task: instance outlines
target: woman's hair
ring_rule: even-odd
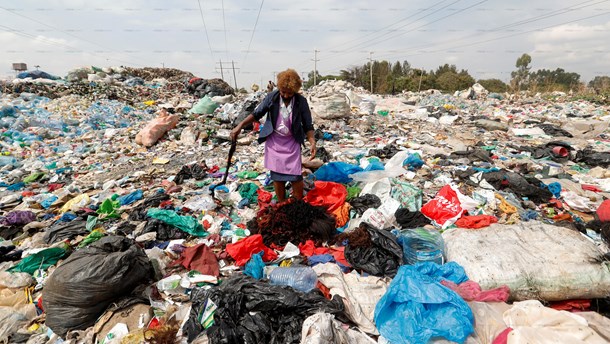
[[[277,77],[277,85],[279,89],[288,91],[292,91],[293,93],[297,93],[300,89],[302,85],[302,81],[300,77],[297,72],[293,69],[287,69],[287,70],[280,72]]]

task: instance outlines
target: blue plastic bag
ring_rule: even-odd
[[[403,162],[403,167],[407,167],[410,171],[414,171],[420,168],[424,165],[424,162],[419,155],[420,154],[410,154]]]
[[[385,170],[385,167],[382,162],[376,159],[374,160],[370,159],[372,160],[369,160],[369,163],[364,170],[365,172],[368,171],[381,170]]]
[[[143,194],[142,190],[139,189],[127,195],[122,196],[118,198],[119,204],[120,205],[122,206],[131,204],[143,198]]]
[[[446,268],[433,263],[423,263],[412,266],[408,265],[401,266],[385,293],[376,306],[374,317],[376,326],[382,336],[393,344],[427,343],[431,338],[440,337],[462,344],[474,330],[474,317],[468,305],[458,294],[438,282],[445,278],[457,283],[462,280],[459,269],[452,265]]]
[[[364,171],[361,167],[356,165],[352,165],[344,162],[330,162],[320,167],[314,174],[317,180],[322,181],[327,181],[346,184],[353,180],[348,175]]]
[[[246,264],[244,268],[244,274],[252,277],[258,280],[262,279],[264,276],[264,269],[265,265],[263,261],[262,257],[264,253],[263,251],[252,255],[250,259]]]
[[[542,185],[543,189],[545,187],[552,193],[555,198],[559,198],[561,194],[562,187],[560,183],[556,182],[554,182],[547,185]]]

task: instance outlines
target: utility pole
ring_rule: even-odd
[[[421,85],[424,71],[423,70],[422,68],[420,75],[419,85],[418,87],[418,91],[419,93],[421,89]]]
[[[219,62],[221,74],[221,79],[224,80],[224,76],[223,69],[222,61],[220,59],[219,61],[221,62]]]
[[[219,68],[221,73],[221,77],[224,81],[224,69],[231,69],[233,70],[234,84],[236,91],[237,89],[237,84],[236,75],[235,71],[240,69],[241,68],[236,68],[235,65],[234,61],[229,62],[225,62],[223,63],[220,59],[220,62],[218,62],[219,67],[217,68],[217,72]]]
[[[234,81],[235,87],[236,92],[238,88],[237,85],[235,72],[235,68],[234,61],[231,61],[232,66],[233,70]]]
[[[317,85],[317,62],[319,61],[317,58],[317,54],[319,51],[315,49],[314,50],[314,60],[313,58],[314,64],[314,73],[313,77],[314,81],[313,82],[313,86]]]
[[[372,56],[373,52],[369,52],[370,71],[370,81],[371,93],[373,93],[373,67]]]

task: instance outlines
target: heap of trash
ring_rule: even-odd
[[[305,91],[313,114],[318,151],[315,159],[302,158],[306,198],[277,203],[268,171],[263,166],[264,147],[256,142],[259,124],[249,127],[238,141],[233,160],[227,163],[230,130],[260,104],[266,92],[238,93],[221,79],[203,79],[179,70],[156,68],[84,68],[72,70],[64,79],[42,74],[25,74],[0,86],[0,343],[460,343],[602,343],[610,341],[610,107],[566,98],[489,93],[479,85],[452,95],[433,90],[389,96],[373,94],[343,81],[325,81]]]

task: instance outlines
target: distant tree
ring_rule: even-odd
[[[317,71],[316,74],[316,81],[318,84],[322,81],[327,80],[343,80],[343,79],[342,75],[329,75],[321,76]],[[314,72],[312,71],[308,73],[308,77],[307,81],[303,83],[303,88],[307,89],[313,86],[313,82]]]
[[[577,89],[580,85],[580,75],[572,72],[566,72],[563,68],[558,68],[555,70],[541,69],[531,73],[530,76],[530,82],[531,86],[535,86],[536,90],[545,92],[556,91],[568,91]]]
[[[603,91],[610,91],[610,76],[596,76],[594,79],[589,82],[588,86],[592,88],[596,91],[598,92]]]
[[[530,71],[531,67],[529,65],[532,60],[530,55],[525,53],[520,57],[518,58],[515,65],[518,69],[510,74],[512,78],[511,83],[512,88],[518,91],[522,89],[527,88],[528,84]]]
[[[498,79],[482,79],[477,81],[480,84],[487,90],[491,92],[495,92],[500,93],[506,92],[508,89],[508,85],[502,81]]]

